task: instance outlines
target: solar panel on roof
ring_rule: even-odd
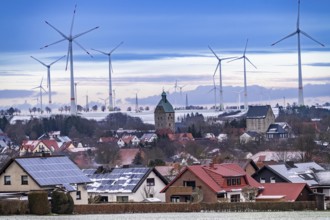
[[[18,158],[14,160],[25,170],[37,181],[39,185],[43,186],[50,185],[55,185],[69,183],[81,183],[90,182],[90,179],[84,175],[81,171],[69,158],[65,157],[49,157],[45,158]]]

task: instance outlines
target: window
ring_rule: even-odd
[[[178,196],[171,196],[170,200],[172,201],[170,202],[176,203],[180,202],[180,197]]]
[[[260,177],[262,178],[260,178],[260,183],[266,183],[265,178]]]
[[[147,178],[147,186],[155,186],[155,182],[154,178]]]
[[[9,176],[4,176],[4,185],[11,185],[11,177]]]
[[[77,191],[76,194],[76,200],[81,200],[81,191]]]
[[[127,202],[128,202],[128,196],[117,196],[116,198],[117,202],[122,202],[120,203]]]
[[[240,195],[238,194],[234,195],[231,195],[230,200],[232,202],[240,202]]]
[[[236,181],[237,183],[236,178],[232,178],[234,179],[231,179],[232,185],[236,185]]]
[[[275,177],[270,177],[270,183],[275,183],[276,182]]]
[[[241,185],[241,181],[240,177],[236,178],[228,178],[227,181],[227,186],[232,186],[233,184],[233,186],[237,185]]]
[[[26,175],[22,175],[21,178],[21,185],[28,185],[28,176]]]
[[[108,201],[108,196],[101,196],[100,201],[102,203],[107,203]]]
[[[184,181],[184,186],[188,187],[192,187],[192,189],[194,189],[196,185],[195,181]]]
[[[231,179],[227,179],[227,186],[231,186]]]

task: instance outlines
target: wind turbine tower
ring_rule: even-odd
[[[111,55],[117,48],[123,44],[123,42],[122,42],[119,44],[108,53],[99,50],[93,49],[91,49],[107,56],[108,56],[109,62],[109,111],[113,111],[114,108],[112,91],[112,76],[113,70],[111,60]]]
[[[42,49],[67,40],[69,44],[68,43],[68,48],[66,66],[66,71],[67,69],[69,60],[70,58],[70,96],[71,96],[70,100],[71,106],[70,110],[72,115],[76,115],[77,113],[76,103],[75,98],[74,85],[74,81],[73,60],[73,48],[72,44],[73,42],[83,50],[89,55],[92,57],[90,53],[80,44],[76,41],[77,38],[98,28],[100,28],[98,26],[91,29],[87,31],[80,33],[81,34],[72,35],[74,21],[76,10],[76,4],[74,9],[72,21],[69,35],[66,35],[49,23],[49,22],[45,21],[46,23],[63,37],[62,39],[55,42],[47,45],[41,48]]]
[[[246,48],[247,50],[248,39],[247,39],[244,51],[242,56],[237,58],[230,61],[229,62],[235,61],[236,60],[243,59],[244,69],[244,110],[248,110],[248,106],[247,89],[247,85],[246,68],[246,59],[253,67],[257,68],[248,58],[247,56],[246,58]]]
[[[48,65],[47,65],[38,59],[32,56],[30,57],[35,60],[47,68],[47,84],[48,90],[49,100],[49,104],[53,103],[52,102],[51,95],[51,85],[50,72],[50,68],[52,65],[60,60],[65,57],[65,55],[61,57]]]
[[[223,111],[224,109],[223,95],[222,78],[222,70],[221,63],[223,60],[232,59],[236,57],[219,58],[215,52],[214,52],[210,46],[208,46],[211,51],[214,55],[218,61],[218,63],[215,70],[214,75],[214,77],[216,73],[219,68],[219,81],[220,97],[220,111]]]
[[[298,104],[299,106],[303,106],[304,104],[303,87],[302,76],[301,57],[300,35],[301,34],[305,35],[308,38],[312,40],[318,44],[324,47],[325,45],[316,40],[306,33],[300,29],[300,0],[298,0],[298,16],[297,20],[296,31],[283,38],[272,44],[272,46],[273,46],[282,41],[288,38],[297,34],[298,44]]]

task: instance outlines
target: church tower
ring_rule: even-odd
[[[174,134],[175,132],[175,113],[173,108],[171,104],[167,99],[166,96],[166,94],[163,90],[162,96],[161,94],[162,98],[156,107],[154,112],[155,126],[156,131],[159,130],[171,130]]]

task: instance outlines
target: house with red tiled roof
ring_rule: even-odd
[[[100,137],[99,140],[100,143],[117,143],[118,139],[117,137]]]
[[[27,155],[25,154],[30,154],[45,153],[52,154],[59,151],[59,149],[60,149],[56,140],[24,140],[20,148],[20,156]]]
[[[195,140],[192,134],[193,133],[176,133],[174,134],[168,134],[168,138],[170,141],[174,141],[178,142],[182,144],[184,144],[188,142],[193,141]]]
[[[224,163],[222,164],[198,165],[188,166],[184,168],[185,169],[160,192],[166,193],[166,202],[208,202],[212,203],[219,202],[244,202],[257,195],[258,191],[262,189],[262,185],[249,176],[238,164],[228,163]],[[249,190],[254,193],[247,198],[246,193]]]
[[[126,135],[122,136],[122,137],[118,139],[117,143],[120,148],[122,147],[129,146],[138,146],[140,142],[140,140],[137,136],[133,135]]]
[[[260,194],[256,197],[256,201],[259,202],[287,202],[306,201],[310,201],[314,200],[313,192],[306,183],[265,183],[263,184],[262,184],[264,188]]]

